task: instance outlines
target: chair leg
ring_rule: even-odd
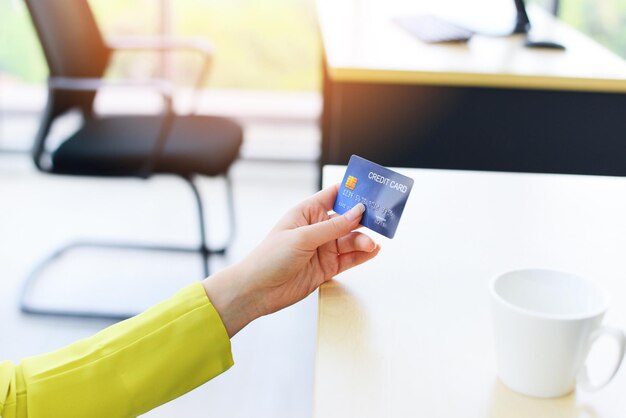
[[[227,239],[224,245],[221,248],[210,250],[214,253],[223,253],[231,246],[235,236],[236,232],[236,218],[234,200],[234,195],[233,191],[232,180],[228,174],[224,176],[226,189],[227,207],[228,211],[229,225],[229,234]]]
[[[198,250],[202,257],[202,261],[204,276],[208,278],[209,272],[209,257],[210,251],[208,248],[206,236],[206,225],[202,200],[198,189],[191,177],[183,177],[183,178],[191,188],[196,204],[199,224],[200,240],[200,245]]]
[[[216,248],[209,248],[207,238],[207,225],[204,214],[204,208],[198,188],[194,182],[192,177],[183,177],[192,190],[195,201],[198,214],[200,238],[200,247],[198,251],[203,255],[203,266],[204,272],[207,278],[210,272],[208,265],[210,255],[224,255],[233,242],[236,230],[236,221],[234,203],[234,197],[231,177],[227,173],[224,177],[226,185],[226,193],[229,223],[229,232],[227,240],[223,246]]]
[[[191,248],[170,246],[101,242],[77,241],[64,246],[58,249],[38,263],[28,276],[22,286],[20,298],[19,302],[21,311],[28,314],[51,316],[86,318],[92,318],[116,320],[124,320],[137,314],[135,313],[112,312],[96,311],[42,308],[30,302],[29,297],[31,290],[35,285],[39,279],[41,274],[49,264],[73,249],[82,248],[119,249],[134,251],[172,252],[185,253],[198,253],[198,248]]]
[[[30,303],[28,296],[31,289],[38,280],[41,273],[49,263],[59,258],[67,251],[83,245],[79,243],[73,243],[56,250],[37,264],[27,277],[22,286],[20,296],[19,303],[20,309],[23,313],[40,315],[69,317],[90,318],[99,318],[117,320],[122,320],[131,316],[124,314],[102,313],[96,314],[95,312],[87,311],[42,308]]]
[[[198,189],[191,177],[183,177],[191,188],[196,202],[200,227],[200,247],[184,247],[160,245],[150,245],[108,242],[98,242],[80,241],[69,244],[55,251],[36,265],[23,283],[19,303],[21,311],[28,314],[51,316],[118,320],[123,320],[133,316],[137,313],[111,312],[97,311],[43,308],[31,303],[29,299],[29,294],[39,279],[41,274],[49,264],[71,250],[78,248],[95,248],[118,249],[137,251],[192,253],[200,254],[202,258],[205,277],[209,275],[208,259],[210,255],[224,255],[227,249],[231,244],[235,234],[235,218],[232,185],[230,178],[225,176],[230,230],[228,239],[225,246],[213,249],[208,247],[206,229],[206,225],[202,200]]]

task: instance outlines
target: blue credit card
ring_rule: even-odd
[[[393,238],[406,203],[413,186],[413,179],[393,171],[356,155],[352,155],[338,193],[333,209],[337,213],[342,214],[349,210],[359,202],[363,203],[366,209],[361,220],[360,224],[389,238]]]

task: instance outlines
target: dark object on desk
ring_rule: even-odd
[[[224,118],[192,115],[178,116],[173,113],[169,85],[161,80],[138,84],[153,87],[162,94],[165,109],[161,115],[100,117],[93,113],[93,102],[98,89],[106,85],[133,87],[137,82],[108,82],[101,79],[114,49],[169,51],[175,49],[189,50],[201,53],[204,63],[196,81],[197,92],[207,75],[212,60],[212,49],[206,42],[172,39],[143,39],[121,44],[116,48],[106,44],[86,1],[67,1],[61,7],[55,2],[47,0],[25,0],[43,49],[50,73],[48,84],[48,100],[31,155],[38,170],[53,174],[108,177],[138,177],[146,179],[158,173],[179,175],[191,189],[195,201],[199,223],[200,246],[180,247],[168,245],[143,245],[107,243],[78,243],[63,247],[35,268],[25,283],[20,303],[23,312],[37,314],[122,319],[134,313],[120,313],[45,309],[29,303],[28,293],[41,272],[51,260],[76,247],[118,248],[136,251],[149,251],[198,253],[201,257],[205,276],[209,274],[208,259],[210,254],[223,254],[229,245],[216,249],[208,249],[202,200],[193,179],[198,175],[224,177],[227,187],[226,197],[230,211],[231,239],[234,232],[234,215],[231,184],[226,173],[237,157],[242,141],[242,129],[237,123]],[[55,119],[71,109],[78,109],[83,114],[83,126],[58,147],[49,153],[46,148],[46,138]],[[51,164],[43,164],[46,158]]]
[[[524,2],[523,0],[514,0],[516,9],[516,20],[514,28],[512,32],[514,34],[518,34],[522,33],[525,34],[529,32],[531,26]]]
[[[524,0],[514,0],[516,8],[516,21],[512,34],[528,34],[531,28],[531,24],[525,6]],[[565,46],[556,42],[548,40],[531,40],[527,38],[524,45],[529,48],[560,50],[565,50]],[[558,9],[558,1],[554,6],[555,14]]]
[[[466,42],[472,37],[473,32],[467,29],[451,23],[438,17],[430,15],[413,16],[396,18],[396,23],[422,41],[428,43],[443,43]]]
[[[551,41],[541,40],[543,41],[533,41],[527,38],[525,42],[525,46],[529,48],[547,49],[560,50],[564,50],[566,49],[564,45]]]

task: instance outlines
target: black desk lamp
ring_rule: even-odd
[[[526,47],[533,48],[565,50],[565,46],[556,42],[547,40],[531,41],[528,37],[531,25],[525,6],[524,0],[514,0],[517,12],[515,26],[513,30],[513,34],[526,34],[527,36],[525,44]]]

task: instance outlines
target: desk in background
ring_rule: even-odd
[[[387,6],[388,2],[367,0],[317,0],[318,14],[324,49],[324,99],[321,164],[346,164],[351,154],[355,153],[389,166],[530,172],[626,175],[626,62],[538,8],[531,8],[530,14],[533,27],[568,46],[565,52],[527,49],[522,36],[498,37],[475,36],[467,45],[430,45],[422,43],[392,21],[399,13]]]
[[[552,268],[579,274],[607,289],[612,298],[605,322],[626,328],[626,179],[612,177],[472,172],[440,170],[405,169],[400,171],[414,179],[415,183],[395,238],[391,241],[377,236],[382,245],[380,256],[366,264],[344,273],[320,288],[314,388],[314,417],[319,418],[369,417],[488,418],[623,418],[626,410],[626,367],[622,367],[615,379],[604,390],[592,394],[580,392],[554,400],[533,399],[513,392],[497,381],[489,304],[488,284],[496,275],[514,269],[530,267]],[[612,364],[608,343],[592,357],[592,373]],[[326,166],[323,173],[323,182],[327,185],[340,181],[346,167]]]

